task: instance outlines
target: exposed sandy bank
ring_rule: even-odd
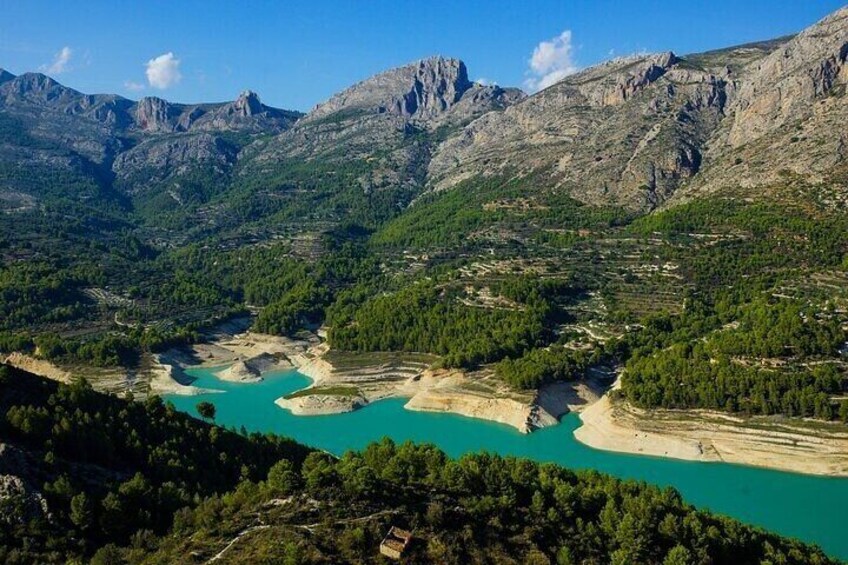
[[[412,410],[451,412],[470,417],[485,419],[510,425],[523,433],[529,433],[537,429],[557,425],[561,417],[568,412],[581,410],[599,398],[601,393],[598,385],[591,381],[582,381],[547,385],[535,393],[513,390],[503,383],[489,371],[481,371],[470,373],[454,370],[450,371],[426,371],[414,383],[411,379],[402,390],[411,397],[405,408]]]
[[[237,361],[227,368],[217,373],[218,378],[225,380],[237,382],[257,382],[263,380],[261,375],[269,371],[292,367],[291,363],[284,357],[279,354],[277,356],[267,353],[263,353],[251,358]]]
[[[198,394],[200,389],[190,386],[190,378],[182,370],[192,367],[222,368],[215,374],[219,379],[237,382],[260,382],[264,373],[293,367],[290,357],[301,355],[318,341],[317,337],[303,340],[247,332],[233,335],[229,330],[241,328],[242,324],[226,323],[206,336],[208,341],[183,347],[175,347],[160,355],[156,356],[151,379],[151,391],[157,393]]]
[[[223,380],[237,382],[257,382],[262,380],[259,371],[250,366],[244,361],[239,360],[229,367],[216,373],[217,377]]]
[[[73,376],[69,371],[65,370],[46,360],[40,359],[18,352],[13,352],[4,358],[0,358],[3,363],[49,379],[65,383],[71,383]]]
[[[524,395],[513,395],[510,391],[489,385],[484,376],[479,374],[471,376],[466,372],[458,370],[426,370],[420,375],[409,379],[400,386],[397,391],[398,396],[410,397],[405,405],[406,409],[417,411],[448,412],[470,417],[493,421],[509,425],[525,433],[529,430],[528,424],[531,414],[531,398]]]
[[[306,391],[314,388],[318,394],[289,400],[281,398],[277,405],[291,409],[293,413],[305,413],[326,414],[351,410],[350,402],[344,396],[333,399],[316,399],[322,387],[351,386],[358,388],[360,401],[353,408],[386,398],[407,398],[406,409],[421,411],[450,412],[469,417],[484,419],[509,425],[524,433],[540,428],[558,424],[559,417],[568,411],[580,409],[600,396],[593,386],[583,383],[562,383],[546,387],[537,393],[513,390],[495,377],[491,370],[468,372],[459,370],[431,369],[429,363],[411,359],[403,354],[330,354],[325,342],[289,358],[299,371],[314,381]]]
[[[182,369],[174,360],[164,354],[162,355],[152,355],[151,375],[149,383],[150,394],[155,394],[162,395],[167,394],[194,395],[206,393],[213,391],[191,385],[192,379],[185,374]]]
[[[190,350],[194,363],[191,365],[218,366],[243,361],[261,373],[269,371],[292,367],[291,358],[301,355],[321,341],[316,336],[310,335],[302,339],[295,339],[251,332],[245,332],[237,335],[218,334],[214,341],[192,345]]]
[[[318,394],[314,394],[288,399],[283,397],[276,400],[275,403],[280,407],[290,411],[295,415],[304,416],[323,415],[350,412],[364,406],[367,402],[364,398],[357,396],[325,395]]]
[[[817,475],[848,476],[848,429],[842,424],[767,418],[743,419],[726,414],[706,411],[639,410],[621,401],[613,401],[605,395],[601,400],[585,409],[580,415],[583,425],[574,432],[575,437],[583,443],[595,448],[619,452],[668,457],[696,461],[721,461]]]
[[[523,432],[529,431],[527,424],[530,417],[530,406],[508,398],[490,398],[437,389],[420,391],[405,404],[406,409],[417,411],[448,412],[507,424]]]

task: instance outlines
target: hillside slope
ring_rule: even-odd
[[[807,182],[818,183],[845,173],[845,111],[846,57],[848,53],[848,8],[843,8],[794,37],[681,57],[668,53],[617,59],[577,73],[498,114],[484,115],[439,147],[429,167],[428,185],[435,190],[447,189],[464,179],[482,176],[532,177],[536,187],[563,190],[581,201],[597,205],[617,205],[644,212],[663,204],[679,189],[690,198],[717,190],[773,185],[788,172]]]

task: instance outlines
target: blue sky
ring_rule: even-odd
[[[181,102],[230,100],[247,87],[258,92],[266,104],[305,111],[335,92],[376,72],[435,54],[464,59],[472,79],[484,78],[502,85],[536,88],[563,74],[610,58],[635,52],[669,50],[684,54],[794,33],[842,6],[845,0],[691,0],[681,3],[655,0],[627,1],[598,0],[430,1],[383,0],[193,1],[68,1],[0,0],[0,66],[16,74],[40,69],[65,84],[85,92],[115,92],[131,98],[154,95]]]

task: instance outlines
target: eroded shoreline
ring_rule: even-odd
[[[272,344],[284,350],[289,364],[311,379],[312,383],[293,397],[277,399],[276,404],[298,416],[320,415],[348,412],[386,398],[405,398],[405,409],[450,413],[507,424],[523,433],[558,424],[561,417],[571,411],[578,412],[582,425],[573,432],[576,439],[587,446],[602,450],[704,462],[725,462],[821,476],[848,477],[848,430],[842,430],[840,425],[821,422],[795,422],[784,419],[746,419],[727,414],[703,411],[639,410],[613,398],[596,380],[548,385],[534,394],[513,391],[489,373],[431,368],[427,363],[405,361],[402,354],[332,356],[325,341],[316,336],[305,341],[248,333],[205,346],[212,355],[206,362],[216,363],[218,348],[233,349],[243,354],[259,354]],[[355,386],[356,394],[323,394],[327,389]]]
[[[848,430],[839,424],[808,421],[791,421],[784,418],[741,418],[728,414],[704,411],[640,410],[614,399],[596,379],[549,385],[534,393],[513,391],[487,370],[471,372],[431,368],[435,358],[421,354],[343,354],[332,352],[319,334],[304,333],[296,339],[248,332],[242,322],[220,326],[201,343],[173,349],[153,356],[149,373],[149,393],[191,395],[215,392],[194,386],[185,369],[196,367],[216,368],[216,377],[245,383],[260,381],[264,373],[294,368],[312,380],[309,386],[274,403],[300,417],[348,412],[386,398],[404,398],[407,410],[446,412],[506,424],[523,433],[559,424],[559,419],[568,412],[579,412],[582,425],[573,432],[576,439],[589,447],[609,451],[704,462],[725,462],[821,476],[848,477]],[[22,354],[11,354],[5,362],[55,380],[67,382],[73,377],[69,371],[48,362]]]
[[[580,414],[582,425],[574,431],[575,438],[587,446],[602,450],[641,455],[647,455],[702,462],[721,462],[767,468],[795,473],[848,478],[848,430],[842,424],[808,421],[791,421],[785,418],[743,418],[723,413],[707,411],[641,410],[613,398],[608,394]]]

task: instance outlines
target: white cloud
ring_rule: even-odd
[[[528,62],[530,68],[527,73],[530,77],[525,80],[525,86],[532,91],[541,90],[558,82],[567,76],[576,73],[579,69],[573,57],[572,32],[566,29],[558,36],[547,41],[543,41],[538,44]]]
[[[124,82],[124,86],[127,90],[135,92],[139,91],[144,90],[145,86],[146,85],[129,80]]]
[[[180,60],[176,58],[171,51],[150,60],[146,64],[146,76],[150,86],[159,89],[166,89],[179,83],[182,77],[179,68]]]
[[[474,82],[484,86],[496,86],[499,84],[495,81],[483,77],[476,79]]]
[[[69,70],[69,65],[73,52],[71,48],[65,45],[54,57],[53,61],[48,65],[42,65],[39,69],[43,72],[54,75],[63,73]]]

